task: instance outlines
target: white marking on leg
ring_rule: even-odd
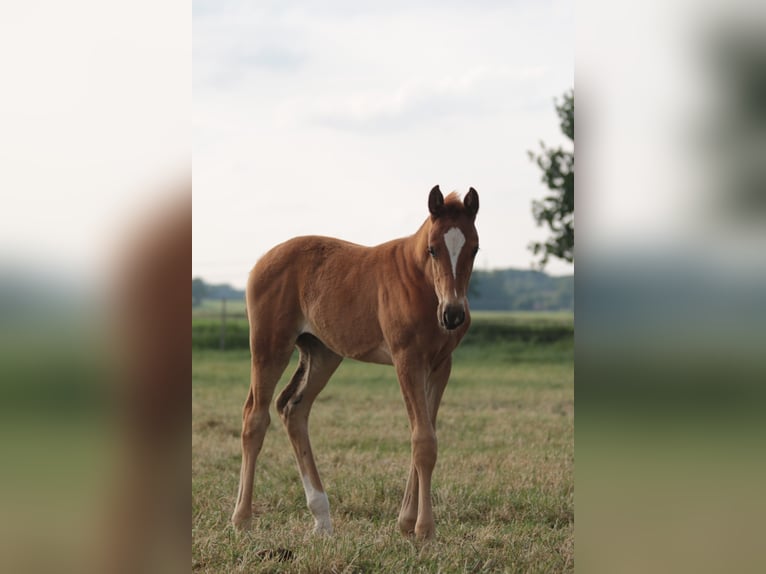
[[[448,250],[451,262],[453,274],[453,277],[456,278],[456,267],[461,250],[465,243],[465,235],[457,228],[453,227],[445,233],[444,238],[445,244]]]
[[[308,476],[301,476],[306,497],[307,505],[315,519],[314,533],[332,534],[332,525],[329,510],[329,501],[326,493],[318,490],[314,488]]]

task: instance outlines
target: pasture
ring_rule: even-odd
[[[572,315],[568,313],[476,313],[469,335],[454,355],[453,372],[438,415],[439,456],[434,475],[433,494],[437,540],[423,544],[400,536],[396,523],[409,465],[409,424],[393,368],[345,360],[317,400],[310,421],[313,448],[329,499],[335,532],[331,538],[311,536],[312,522],[286,432],[272,405],[272,422],[256,467],[253,528],[249,533],[236,533],[229,523],[239,479],[241,411],[249,381],[249,352],[233,343],[225,352],[216,350],[217,338],[203,338],[213,318],[193,317],[192,455],[193,571],[202,572],[569,572],[574,570],[574,411]],[[278,387],[282,388],[296,367],[295,356]],[[232,319],[226,337],[242,326],[243,319]]]

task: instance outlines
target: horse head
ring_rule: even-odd
[[[478,194],[472,186],[462,201],[456,193],[450,193],[445,200],[438,185],[431,190],[428,203],[431,220],[427,248],[431,263],[435,290],[438,301],[437,315],[440,325],[447,330],[454,330],[466,320],[467,291],[475,257],[479,248],[479,240],[474,221],[480,204]]]

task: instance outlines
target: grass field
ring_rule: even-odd
[[[245,350],[219,351],[208,349],[193,350],[193,430],[192,434],[193,570],[201,572],[572,572],[574,567],[573,450],[573,346],[572,337],[541,338],[547,342],[479,336],[455,352],[453,372],[438,418],[439,456],[434,476],[433,493],[437,540],[422,544],[400,536],[396,523],[409,464],[409,426],[393,368],[345,361],[317,400],[311,418],[312,444],[329,498],[335,533],[330,539],[311,536],[312,523],[287,437],[272,406],[272,424],[258,461],[254,493],[255,516],[251,533],[237,534],[229,524],[237,487],[240,458],[239,439],[241,408],[247,393],[250,354]],[[523,317],[480,315],[471,328],[481,334],[490,323],[525,322]],[[532,315],[529,324],[571,325],[571,315]],[[290,559],[280,561],[281,549],[290,551]],[[294,362],[283,377],[283,385],[294,369]]]

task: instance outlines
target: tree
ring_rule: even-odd
[[[546,242],[530,242],[529,249],[536,255],[543,255],[538,266],[543,269],[551,256],[570,262],[574,262],[574,89],[563,95],[563,102],[555,102],[555,108],[560,120],[561,131],[572,143],[572,152],[561,148],[547,148],[541,140],[540,144],[541,152],[537,155],[529,150],[529,157],[544,171],[541,180],[552,192],[541,200],[533,200],[532,205],[532,212],[538,226],[545,224],[550,228],[552,235]]]
[[[202,301],[202,299],[208,295],[208,287],[206,283],[200,278],[192,278],[192,303],[193,307],[200,305]]]

